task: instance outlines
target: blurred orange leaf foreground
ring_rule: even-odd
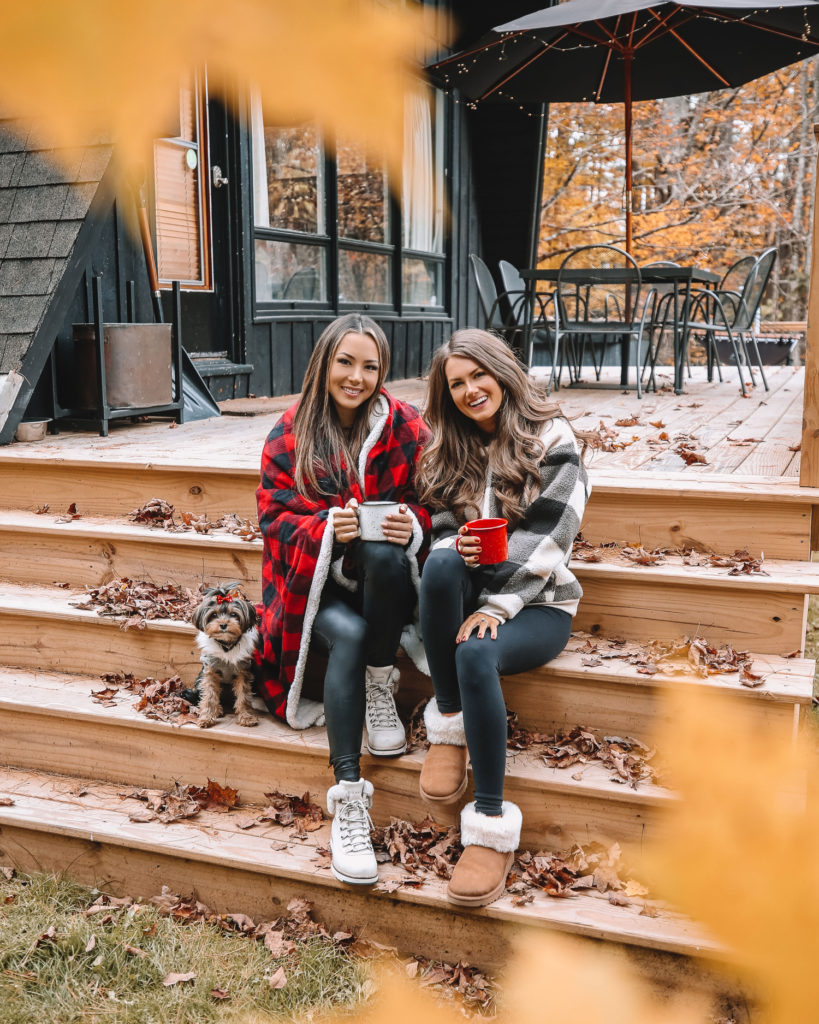
[[[421,56],[422,16],[415,7],[390,7],[368,0],[118,0],[31,0],[5,6],[0,44],[0,108],[6,116],[34,117],[48,146],[76,147],[98,132],[112,135],[121,172],[138,177],[154,138],[164,135],[178,97],[180,73],[207,66],[211,92],[229,93],[240,82],[258,85],[267,108],[285,123],[315,120],[323,130],[349,135],[384,158],[393,170],[401,168],[404,92],[415,83],[412,72]]]
[[[652,877],[652,891],[704,925],[725,949],[726,991],[735,991],[737,979],[748,996],[755,1024],[794,1024],[816,1020],[815,963],[819,916],[819,817],[815,792],[819,763],[812,731],[803,743],[793,743],[790,725],[778,726],[765,716],[745,717],[732,702],[699,698],[691,691],[678,694],[666,709],[667,727],[655,740],[668,770],[669,783],[680,795],[661,842],[643,854]],[[661,1000],[636,967],[616,950],[551,932],[520,939],[502,983],[499,1018],[505,1024],[712,1024],[712,1010],[702,993],[669,993]],[[383,977],[374,1004],[354,1019],[362,1024],[452,1024],[463,1017],[458,1006],[432,1005],[427,994],[398,976]]]

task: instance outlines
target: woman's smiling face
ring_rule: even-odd
[[[340,340],[329,369],[328,390],[342,426],[347,428],[352,426],[358,409],[372,396],[377,386],[379,371],[379,356],[376,342],[368,335],[350,332]]]
[[[457,409],[465,416],[475,421],[479,429],[488,434],[494,433],[496,426],[496,419],[503,397],[503,389],[497,380],[483,367],[472,359],[453,355],[448,358],[445,365],[445,374],[450,393]]]

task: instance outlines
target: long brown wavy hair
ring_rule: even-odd
[[[455,332],[449,341],[435,352],[430,365],[427,399],[424,414],[432,435],[421,456],[416,477],[421,502],[435,509],[451,509],[459,518],[470,519],[479,516],[487,474],[487,456],[494,491],[500,503],[502,514],[513,527],[519,522],[540,488],[539,464],[544,454],[544,446],[540,436],[545,422],[563,414],[558,405],[548,400],[544,390],[531,378],[502,339],[482,329],[468,328]],[[446,362],[452,355],[467,358],[477,363],[497,381],[503,393],[497,416],[495,433],[487,447],[486,436],[473,421],[458,410],[451,396],[446,375]]]
[[[343,487],[342,462],[346,463],[349,477],[358,481],[357,463],[360,452],[369,430],[370,413],[379,396],[390,365],[389,345],[383,331],[371,318],[353,313],[336,318],[325,328],[315,345],[305,373],[301,397],[293,422],[296,455],[295,480],[297,491],[307,497],[335,493]],[[365,334],[375,342],[378,352],[378,381],[372,396],[357,409],[352,429],[346,438],[328,388],[330,367],[343,338],[350,333]],[[319,481],[319,473],[325,478],[324,486]],[[329,480],[331,490],[325,487]]]

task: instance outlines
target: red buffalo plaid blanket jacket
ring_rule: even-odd
[[[359,456],[358,470],[365,487],[347,479],[340,493],[309,501],[295,489],[295,441],[292,429],[297,404],[290,408],[272,430],[264,446],[257,500],[259,521],[264,540],[262,575],[263,603],[259,610],[263,645],[260,655],[259,689],[271,712],[297,729],[323,723],[323,705],[300,696],[314,618],[318,610],[322,591],[332,567],[334,578],[351,590],[358,586],[348,566],[346,575],[340,558],[333,564],[333,516],[351,499],[405,501],[415,520],[407,553],[417,590],[420,556],[426,549],[430,526],[428,511],[419,505],[413,482],[416,462],[429,433],[417,410],[383,391],[373,409],[370,432]],[[412,652],[416,646],[406,633],[402,643]]]

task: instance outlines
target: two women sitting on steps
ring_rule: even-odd
[[[257,507],[264,540],[261,687],[270,710],[296,728],[326,723],[335,784],[328,790],[333,874],[346,882],[370,884],[378,878],[369,832],[373,785],[360,776],[359,759],[365,723],[370,754],[393,757],[405,751],[404,731],[392,699],[399,683],[394,661],[399,643],[422,667],[425,652],[435,694],[424,713],[430,747],[420,776],[421,797],[432,809],[457,809],[467,788],[467,760],[471,761],[475,798],[461,810],[462,855],[449,882],[448,899],[463,906],[481,906],[500,896],[520,838],[521,811],[503,798],[508,720],[499,676],[532,670],[555,657],[567,643],[581,590],[567,566],[590,488],[573,430],[522,368],[504,342],[483,330],[461,330],[432,357],[425,425],[417,411],[382,388],[389,366],[389,346],[375,322],[354,314],[339,318],[324,329],[308,365],[302,396],[273,429],[264,448]],[[489,517],[508,520],[508,554],[494,565],[481,558],[481,541],[465,527],[470,520]],[[327,654],[322,703],[302,695],[308,650]],[[395,502],[374,540],[360,539],[366,502]]]

